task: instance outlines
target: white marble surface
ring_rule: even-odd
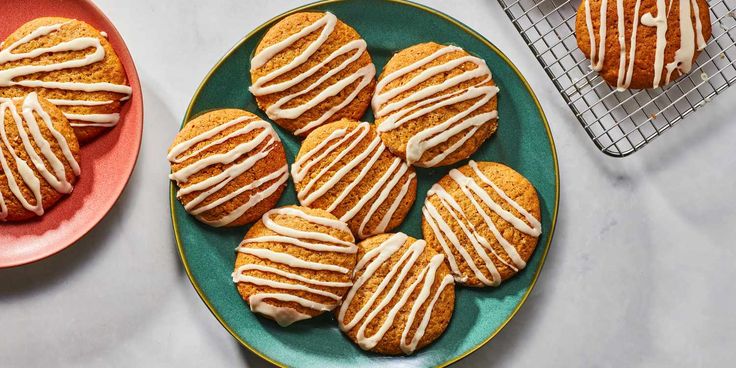
[[[550,121],[558,150],[562,182],[559,219],[553,245],[537,286],[515,319],[489,344],[459,363],[458,367],[517,367],[540,366],[595,367],[731,366],[736,344],[736,266],[736,211],[734,207],[736,191],[736,104],[736,87],[635,155],[619,161],[597,152],[494,0],[456,1],[422,1],[465,22],[503,49],[528,79],[538,95]],[[299,1],[254,1],[98,0],[124,36],[137,63],[145,96],[145,133],[138,166],[120,202],[95,230],[73,247],[55,257],[24,267],[0,271],[0,367],[35,367],[45,365],[64,367],[177,367],[266,366],[265,362],[239,346],[211,315],[188,282],[176,254],[168,211],[165,151],[179,125],[191,95],[210,67],[243,35],[270,18],[303,2]]]

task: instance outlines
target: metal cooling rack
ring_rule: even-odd
[[[501,5],[592,140],[601,151],[611,156],[622,157],[637,151],[688,115],[701,107],[736,82],[736,0],[720,0],[708,1],[710,6],[713,35],[706,48],[700,55],[691,72],[664,88],[618,92],[588,67],[590,63],[578,48],[575,36],[575,19],[580,0],[498,0]]]

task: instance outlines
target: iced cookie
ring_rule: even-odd
[[[34,91],[61,109],[73,128],[80,142],[87,142],[118,124],[123,103],[130,98],[132,91],[128,84],[125,71],[113,48],[102,33],[83,21],[56,17],[46,17],[29,21],[7,37],[0,48],[0,97],[21,97]]]
[[[479,148],[496,130],[498,124],[496,107],[498,90],[493,81],[491,73],[484,60],[471,55],[458,46],[446,46],[433,43],[424,43],[407,48],[394,55],[386,65],[378,81],[372,102],[376,125],[383,141],[390,150],[410,164],[423,167],[433,167],[449,165],[467,158]]]
[[[79,157],[79,146],[71,126],[60,110],[46,100],[39,98],[36,93],[31,93],[23,98],[3,100],[0,104],[0,221],[20,221],[43,215],[47,209],[55,204],[65,195],[71,193],[80,173]]]
[[[591,68],[599,73],[606,82],[619,90],[663,87],[678,77],[689,72],[695,60],[711,36],[711,26],[709,6],[706,0],[680,0],[676,1],[650,0],[627,0],[623,1],[603,0],[583,0],[578,9],[576,21],[576,36],[579,47],[585,56],[591,60]]]
[[[282,143],[271,125],[250,112],[234,109],[222,109],[206,113],[188,122],[177,135],[169,150],[168,158],[172,171],[170,178],[176,182],[179,188],[177,196],[184,206],[185,210],[206,224],[217,227],[226,226],[238,226],[258,220],[267,211],[275,206],[284,190],[288,176],[288,167]]]
[[[238,248],[233,279],[240,294],[253,311],[274,320],[283,327],[336,308],[351,285],[351,275],[356,262],[356,247],[353,237],[345,223],[340,221],[326,211],[294,206],[288,206],[269,211],[248,232]]]
[[[540,205],[536,190],[528,180],[512,169],[502,164],[490,162],[476,162],[471,160],[468,165],[452,170],[428,191],[423,210],[423,235],[429,245],[447,256],[447,261],[457,282],[476,287],[496,286],[523,269],[533,253],[541,233]]]
[[[323,124],[345,118],[359,120],[369,105],[375,82],[375,68],[367,51],[366,43],[355,30],[338,19],[332,13],[302,12],[286,17],[270,28],[257,47],[251,62],[251,81],[250,92],[254,95],[259,107],[276,123],[298,136],[306,136],[310,131]]]
[[[423,241],[414,239],[402,233],[378,235],[367,239],[358,244],[358,262],[355,268],[352,286],[338,312],[339,327],[351,340],[365,350],[392,355],[409,354],[428,345],[439,337],[447,327],[453,312],[455,295],[453,278],[442,254],[436,252]]]
[[[363,238],[388,231],[401,224],[408,213],[415,199],[417,182],[414,169],[392,154],[385,146],[370,123],[342,120],[319,127],[308,135],[304,141],[292,167],[292,175],[297,191],[297,195],[301,204],[309,207],[325,209],[347,223],[357,238]]]

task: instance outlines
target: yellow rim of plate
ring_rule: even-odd
[[[543,121],[549,140],[554,162],[555,182],[555,202],[549,237],[537,269],[527,291],[507,319],[483,341],[456,357],[438,365],[438,367],[445,367],[455,363],[471,354],[489,342],[513,319],[527,299],[534,287],[544,265],[554,235],[559,205],[560,185],[558,159],[554,140],[546,116],[538,99],[528,82],[508,57],[493,44],[484,37],[461,22],[441,12],[426,6],[414,3],[407,0],[384,0],[413,7],[437,16],[455,25],[480,41],[500,56],[512,69],[523,83],[533,99]],[[262,353],[246,342],[231,328],[215,310],[211,303],[195,280],[185,257],[174,211],[175,199],[175,186],[170,181],[170,209],[173,229],[179,255],[189,280],[201,299],[223,327],[242,345],[261,358],[278,367],[287,367],[282,363],[277,361]],[[250,32],[244,37],[223,56],[208,73],[198,87],[187,109],[182,126],[190,119],[192,109],[197,96],[201,93],[203,87],[222,63],[226,59],[245,42],[268,25],[294,13],[326,4],[342,2],[346,0],[324,0],[305,5],[285,12],[270,19]]]

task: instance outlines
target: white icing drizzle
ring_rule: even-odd
[[[292,267],[316,270],[337,272],[346,274],[350,271],[346,268],[334,265],[319,263],[317,262],[305,261],[286,253],[275,252],[267,249],[247,248],[242,247],[237,250],[242,253],[251,255],[274,262],[287,265]]]
[[[11,192],[23,207],[39,216],[44,214],[41,191],[41,177],[45,180],[53,189],[60,193],[66,194],[71,192],[73,188],[72,183],[66,178],[66,170],[61,158],[56,156],[52,149],[49,141],[44,138],[35,114],[39,116],[57,143],[66,161],[71,168],[75,176],[79,176],[81,170],[64,136],[54,128],[50,115],[44,110],[39,101],[37,94],[33,92],[24,97],[21,114],[18,112],[14,101],[10,100],[0,103],[0,136],[2,140],[0,147],[0,164],[4,173]],[[31,162],[29,163],[20,157],[13,147],[7,134],[5,118],[7,111],[10,111],[24,149]],[[33,194],[33,204],[29,199],[25,198],[19,185],[11,170],[11,163],[15,164],[24,184]],[[8,215],[7,203],[0,192],[0,220],[6,220]],[[12,158],[12,162],[8,162],[5,156],[5,150]],[[40,156],[34,147],[33,143],[40,150]],[[39,172],[40,178],[35,173],[32,166]],[[47,168],[46,163],[52,168]]]
[[[339,184],[351,170],[361,170],[358,174],[336,197],[326,210],[332,212],[352,193],[359,184],[365,180],[370,171],[369,181],[382,169],[375,165],[381,155],[386,149],[379,136],[375,135],[366,148],[359,152],[355,152],[358,145],[369,137],[371,127],[369,123],[361,122],[354,129],[350,130],[344,128],[335,130],[324,140],[307,152],[292,165],[292,176],[296,184],[301,183],[316,164],[324,160],[332,153],[336,154],[297,194],[302,205],[309,206]],[[340,221],[349,222],[372,200],[371,206],[361,222],[357,232],[358,237],[363,238],[368,236],[385,232],[391,219],[408,192],[409,186],[416,176],[415,172],[409,172],[409,167],[396,157],[391,165],[365,194],[357,193],[360,200],[340,217]],[[375,229],[366,232],[367,225],[389,198],[390,193],[400,185],[400,191],[386,211]],[[357,153],[348,163],[336,170],[333,170],[338,163],[351,153]],[[316,187],[317,183],[331,171],[333,175]]]
[[[70,122],[71,127],[84,127],[88,126],[105,127],[112,127],[116,125],[120,117],[120,113],[96,114],[76,114],[63,112],[64,116],[71,121],[86,121],[87,123]],[[47,99],[48,101],[57,106],[101,106],[113,103],[114,101],[108,100],[104,101],[84,100],[52,99]],[[0,97],[0,102],[10,101],[22,98],[10,98]]]
[[[120,113],[94,114],[84,114],[64,113],[66,118],[73,121],[83,121],[87,123],[72,122],[70,126],[77,127],[93,126],[96,127],[114,127],[119,121],[120,117]],[[50,102],[58,106],[102,106],[114,103],[114,101],[110,100],[101,101],[87,100],[50,99],[49,100]],[[128,100],[129,96],[124,97]],[[123,101],[121,98],[119,101]]]
[[[365,303],[359,309],[350,321],[345,321],[346,312],[350,307],[356,294],[384,263],[400,250],[408,240],[408,236],[402,233],[397,233],[366,253],[356,266],[355,273],[364,271],[354,282],[338,313],[338,322],[341,330],[348,332],[360,324],[356,337],[357,343],[362,349],[369,350],[375,347],[393,326],[397,315],[404,307],[415,290],[421,284],[420,292],[412,304],[402,334],[400,348],[406,354],[412,354],[425,333],[434,305],[446,287],[454,284],[453,277],[449,274],[444,277],[430,299],[431,290],[435,282],[437,270],[445,259],[441,253],[433,256],[428,264],[422,268],[417,279],[407,286],[401,295],[397,295],[408,274],[426,248],[426,243],[422,240],[417,240],[410,245],[382,280]],[[384,321],[372,336],[366,336],[366,328],[377,317],[384,317]],[[408,335],[418,316],[419,309],[427,305],[415,333],[407,343]],[[399,296],[395,304],[387,312],[386,307]],[[385,295],[379,302],[378,297],[388,288]]]
[[[605,45],[607,26],[606,28],[607,8],[607,0],[601,0],[600,11],[600,16],[599,34],[600,38],[598,44],[598,50],[596,53],[595,44],[596,39],[593,29],[590,5],[590,0],[585,0],[586,16],[586,23],[589,34],[591,49],[591,68],[594,70],[599,71],[603,68],[603,64],[605,59]],[[596,54],[599,60],[595,61],[595,59]]]
[[[348,287],[352,286],[352,282],[335,282],[316,280],[305,277],[298,274],[292,273],[276,268],[268,266],[256,264],[246,264],[239,267],[233,275],[233,281],[237,283],[244,277],[242,274],[247,271],[252,270],[271,273],[297,281],[298,281],[319,286],[332,287]]]
[[[224,143],[236,137],[255,131],[260,131],[253,139],[239,144],[227,152],[205,156],[170,174],[170,179],[175,180],[180,188],[177,194],[178,199],[189,193],[202,192],[184,206],[186,210],[207,224],[217,227],[228,225],[239,218],[248,210],[277,191],[288,180],[288,166],[286,165],[206,205],[202,205],[208,198],[222,189],[235,179],[257,164],[261,160],[266,159],[280,139],[269,123],[252,117],[243,116],[224,123],[174,146],[168,154],[168,160],[173,164],[180,164],[211,148]],[[214,220],[207,220],[199,215],[221,205],[246,192],[258,190],[251,194],[248,201],[221,218]],[[189,177],[213,165],[225,165],[233,163],[220,173],[197,183],[182,187],[188,181]],[[227,134],[196,149],[192,148],[235,126],[241,126]],[[237,162],[242,156],[249,156],[244,160]],[[271,183],[263,188],[266,183]]]
[[[130,86],[102,82],[96,83],[67,82],[18,79],[32,74],[85,67],[104,60],[106,53],[99,39],[95,37],[80,37],[48,47],[37,48],[27,52],[19,53],[12,53],[15,49],[29,42],[60,30],[60,29],[69,22],[39,27],[20,39],[0,51],[0,65],[9,62],[25,59],[32,59],[47,54],[85,50],[89,48],[95,48],[94,52],[85,56],[81,59],[77,59],[42,65],[24,65],[2,70],[0,70],[0,87],[19,86],[33,88],[60,89],[70,91],[97,92],[111,92],[126,95],[118,101],[128,100],[133,90]],[[80,121],[71,125],[77,127],[111,127],[116,125],[119,120],[119,114],[65,114],[67,118]],[[114,101],[50,100],[54,103],[59,102],[58,106],[94,106],[110,104]]]
[[[642,25],[650,27],[656,27],[657,40],[656,45],[655,52],[654,71],[653,88],[657,88],[661,82],[661,76],[664,65],[664,54],[667,43],[666,35],[668,27],[666,3],[665,0],[657,0],[657,13],[656,17],[649,13],[644,14],[641,19]]]
[[[634,16],[627,67],[627,50],[625,36],[626,21],[624,15],[626,10],[624,0],[617,0],[617,29],[620,52],[619,59],[619,70],[617,84],[617,90],[622,91],[629,88],[633,75],[633,69],[636,50],[636,40],[639,23],[644,26],[651,27],[656,27],[657,38],[653,68],[654,72],[653,89],[660,86],[663,71],[666,67],[666,76],[664,84],[668,84],[671,79],[672,72],[677,69],[681,75],[687,73],[691,70],[696,48],[700,51],[707,46],[703,33],[700,17],[700,10],[696,0],[679,0],[680,47],[675,54],[674,60],[666,65],[664,60],[667,43],[668,18],[673,5],[671,0],[668,7],[665,0],[656,0],[656,16],[649,11],[639,18],[641,0],[637,0],[634,6]],[[593,27],[590,0],[585,0],[584,4],[586,19],[586,25],[590,41],[590,51],[591,69],[598,71],[602,70],[606,50],[605,46],[607,25],[606,17],[608,4],[607,0],[601,0],[600,9],[600,22],[598,44],[598,50],[596,50],[596,35]],[[695,17],[696,22],[693,27],[691,15]]]
[[[244,240],[244,244],[250,243],[269,242],[277,242],[286,243],[310,250],[321,252],[333,252],[354,254],[357,250],[356,246],[351,242],[339,239],[328,234],[298,230],[280,225],[271,219],[271,214],[283,214],[298,217],[310,222],[340,230],[344,232],[350,232],[350,230],[344,222],[306,214],[303,211],[291,208],[281,208],[278,212],[270,211],[263,215],[262,219],[264,224],[267,228],[280,235],[263,236]],[[307,242],[301,239],[307,239],[313,241],[318,241],[322,243]],[[327,243],[332,243],[338,245],[331,245]]]
[[[272,210],[263,215],[263,225],[277,234],[245,239],[236,251],[286,267],[316,271],[336,272],[348,276],[352,270],[340,266],[304,260],[287,253],[278,252],[267,249],[247,247],[252,243],[275,242],[293,245],[317,252],[333,252],[353,254],[357,251],[357,246],[351,242],[343,240],[322,232],[298,230],[278,223],[271,218],[278,215],[297,217],[313,224],[339,230],[344,233],[351,234],[346,224],[340,221],[308,214],[297,208],[286,207]],[[251,295],[248,299],[251,310],[272,317],[280,326],[286,326],[297,321],[312,317],[292,308],[280,307],[270,304],[267,300],[275,300],[297,303],[306,308],[320,312],[332,310],[339,304],[341,297],[333,292],[313,287],[346,288],[352,286],[352,282],[340,282],[315,279],[280,268],[261,264],[244,264],[236,269],[232,276],[235,283],[248,283],[275,289],[301,291],[331,299],[331,303],[327,304],[291,294],[275,292],[261,292]],[[274,280],[253,275],[252,271],[272,274],[294,282],[288,282]]]
[[[705,47],[705,42],[702,33],[702,27],[699,16],[699,9],[696,0],[679,0],[680,45],[679,49],[675,52],[674,60],[670,63],[666,65],[667,74],[665,83],[669,83],[673,71],[678,70],[681,76],[691,70],[697,42],[698,51]],[[696,16],[696,28],[698,32],[697,39],[693,27],[691,15],[691,3],[692,9]]]
[[[457,150],[485,124],[498,117],[496,110],[466,118],[471,114],[487,104],[499,91],[497,87],[486,85],[493,78],[484,60],[470,55],[452,59],[441,64],[432,66],[420,72],[407,83],[385,91],[385,87],[391,82],[424,66],[447,54],[463,50],[455,46],[444,46],[430,55],[383,77],[376,86],[376,92],[372,101],[375,117],[384,119],[377,128],[379,132],[387,132],[398,128],[408,122],[428,114],[440,108],[470,100],[478,99],[472,106],[437,125],[419,132],[408,140],[406,150],[406,159],[407,163],[425,167],[433,167]],[[392,100],[438,74],[446,73],[466,63],[475,64],[475,68],[465,71],[438,84],[421,88],[397,101]],[[457,142],[440,154],[431,159],[423,161],[421,159],[425,152],[445,142],[449,139],[464,132],[466,133]],[[484,77],[482,81],[462,90],[444,93],[451,88],[480,77]],[[431,97],[441,92],[439,96]]]
[[[261,96],[286,91],[314,75],[330,62],[344,55],[349,55],[340,65],[332,69],[303,90],[286,95],[265,110],[269,118],[276,120],[283,119],[296,119],[306,112],[314,108],[329,98],[339,95],[344,89],[358,81],[358,85],[342,102],[331,108],[316,119],[307,123],[304,127],[296,130],[294,134],[299,135],[307,132],[329,121],[332,116],[353,101],[360,92],[373,80],[376,71],[374,65],[370,63],[351,74],[326,87],[314,97],[308,101],[300,105],[288,108],[282,108],[296,98],[309,93],[322,86],[325,82],[345,69],[351,64],[355,62],[366,52],[367,46],[365,41],[361,39],[350,41],[333,52],[323,60],[308,70],[286,81],[273,84],[266,86],[266,84],[293,70],[303,64],[316,53],[333,32],[338,20],[332,13],[326,12],[324,16],[315,22],[283,40],[262,50],[251,61],[251,72],[263,66],[281,52],[308,35],[318,30],[322,29],[317,39],[313,42],[300,54],[285,65],[256,80],[249,89],[254,96]]]
[[[120,116],[118,113],[101,114],[84,114],[64,113],[65,117],[70,120],[79,121],[83,121],[87,123],[83,123],[73,122],[69,124],[73,127],[113,127],[118,123]]]
[[[262,302],[267,297],[284,301],[294,301],[284,299],[295,299],[288,294],[276,294],[276,295],[264,293],[259,295],[258,297],[249,299],[252,312],[270,316],[281,326],[284,327],[298,321],[311,318],[312,316],[300,312],[292,308],[275,306],[271,304]]]
[[[490,256],[515,271],[523,269],[526,265],[516,249],[498,230],[485,208],[488,208],[519,231],[530,236],[537,237],[541,234],[541,223],[530,213],[512,199],[479,169],[476,162],[471,160],[469,164],[475,176],[470,177],[455,169],[451,170],[449,175],[457,184],[465,196],[471,203],[512,263],[509,263],[500,256],[485,237],[481,235],[455,198],[437,183],[428,191],[425,205],[422,210],[424,217],[448,258],[449,265],[458,282],[464,282],[468,279],[463,275],[451,250],[450,245],[458,252],[476,277],[485,285],[496,286],[501,282],[500,274]],[[432,195],[438,199],[445,213],[449,214],[462,230],[464,235],[468,238],[474,252],[480,256],[491,278],[487,277],[475,263],[465,244],[462,243],[452,229],[429,199]],[[506,210],[489,195],[488,189],[483,187],[476,181],[476,177],[485,185],[495,192],[507,204],[520,213],[523,219]]]
[[[626,52],[627,50],[625,36],[625,18],[624,14],[625,10],[624,4],[624,0],[617,0],[617,9],[618,37],[620,50],[619,69],[617,84],[617,91],[623,91],[629,88],[633,75],[633,70],[635,58],[637,29],[638,29],[641,0],[637,0],[634,7],[634,15],[629,55],[628,68],[626,62],[627,55]]]
[[[47,99],[48,101],[57,106],[100,106],[110,104],[115,101],[109,100],[102,101],[84,100],[79,100],[57,99]]]

